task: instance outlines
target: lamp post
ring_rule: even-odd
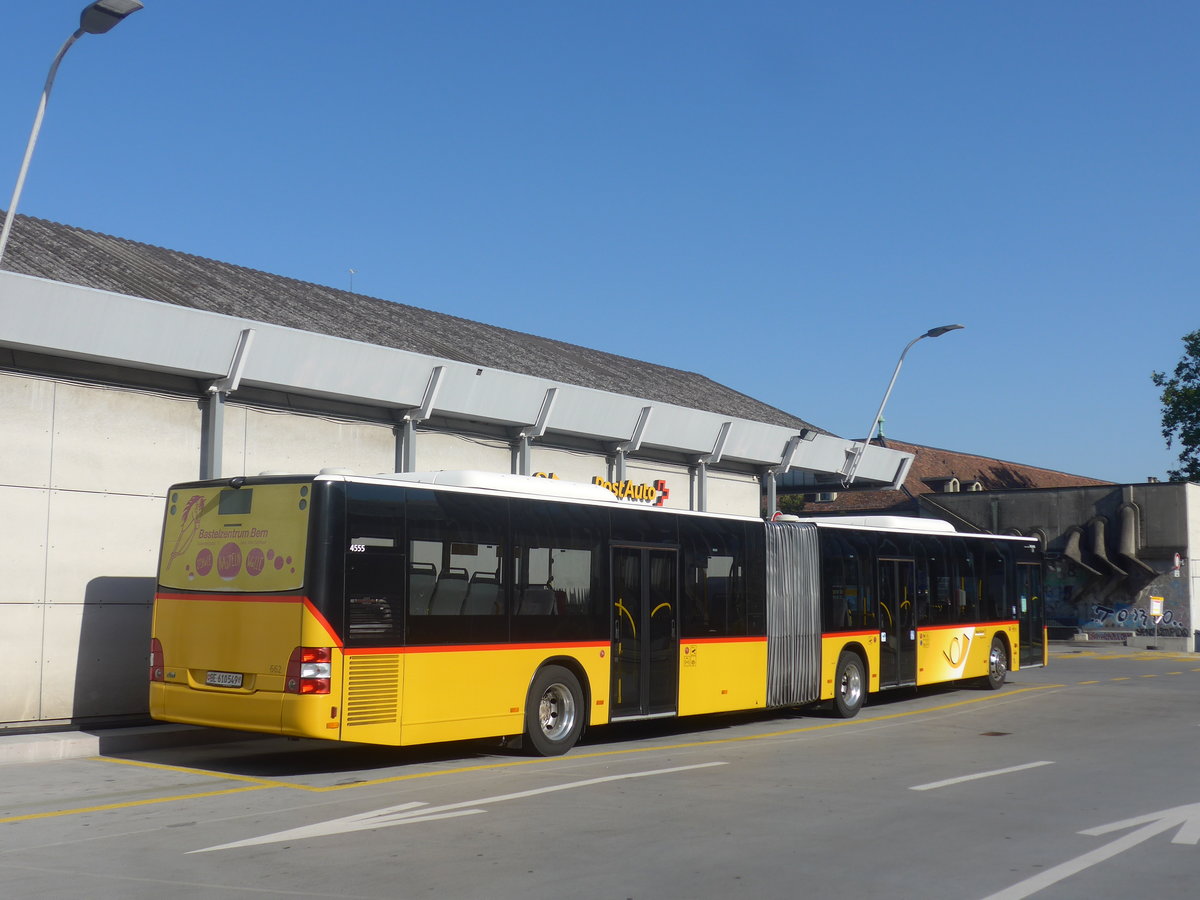
[[[104,34],[129,15],[143,8],[143,4],[137,0],[97,0],[83,9],[80,16],[80,26],[62,45],[50,66],[14,190],[6,212],[3,226],[0,230],[0,267],[9,237],[16,210],[58,68],[66,53],[78,38],[85,34]]]
[[[842,487],[848,487],[853,482],[858,466],[865,451],[871,440],[875,430],[882,418],[883,412],[891,393],[906,355],[911,348],[919,341],[926,338],[936,338],[948,332],[965,328],[960,324],[954,324],[935,327],[910,341],[904,348],[898,360],[878,410],[873,419],[863,442],[857,444],[851,452],[850,463],[842,481]]]

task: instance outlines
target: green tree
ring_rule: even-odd
[[[1179,460],[1182,468],[1167,471],[1171,481],[1200,481],[1200,329],[1183,336],[1185,351],[1170,378],[1163,372],[1152,372],[1152,381],[1161,389],[1162,415],[1162,433],[1169,449],[1177,443],[1180,449]]]

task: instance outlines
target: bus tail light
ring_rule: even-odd
[[[165,666],[162,646],[160,642],[157,638],[152,637],[150,644],[149,679],[152,682],[164,682],[164,668]]]
[[[298,694],[330,694],[331,664],[332,653],[330,648],[298,647],[292,651],[288,665],[284,692]]]

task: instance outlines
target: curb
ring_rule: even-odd
[[[181,746],[189,746],[247,740],[259,735],[193,726],[164,724],[138,727],[16,734],[0,737],[0,765],[72,759]]]

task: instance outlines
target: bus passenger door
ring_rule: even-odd
[[[881,642],[880,671],[880,687],[915,685],[917,669],[914,564],[913,560],[891,559],[880,559],[878,563]]]
[[[611,719],[643,718],[674,715],[677,710],[678,650],[677,607],[677,552],[672,549],[644,547],[613,547],[612,554],[613,626],[611,712]]]
[[[1016,567],[1017,581],[1019,636],[1019,664],[1021,668],[1043,665],[1044,656],[1044,627],[1045,621],[1042,594],[1042,574],[1040,565],[1018,563]]]

